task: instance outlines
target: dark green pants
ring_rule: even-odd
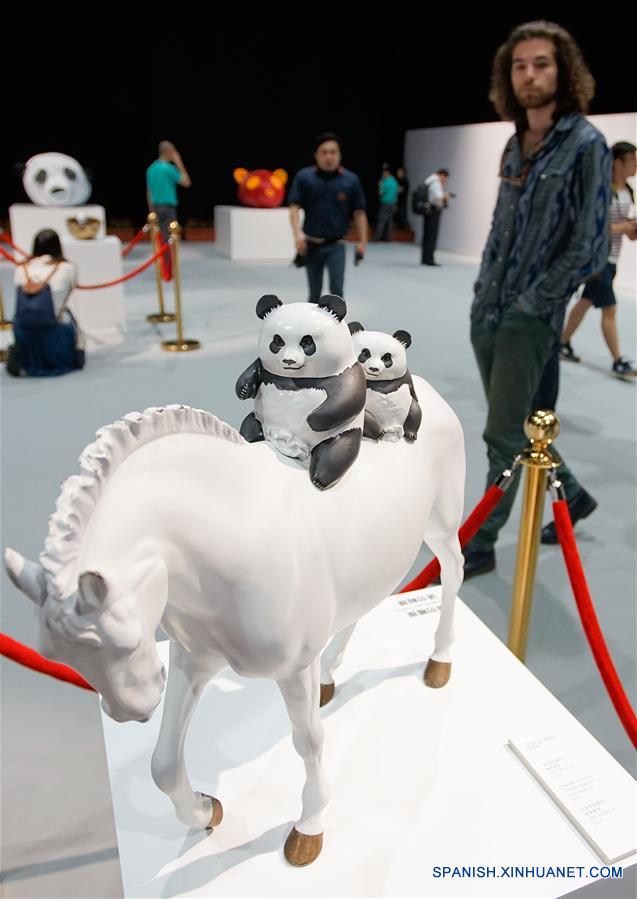
[[[524,421],[532,411],[531,407],[546,364],[555,343],[555,334],[545,322],[514,307],[510,307],[504,313],[495,329],[482,322],[471,322],[471,339],[488,404],[487,421],[483,436],[487,445],[488,467],[487,488],[491,485],[503,471],[510,466],[514,458],[528,443],[523,430]],[[482,551],[494,548],[500,528],[507,522],[516,494],[520,475],[519,469],[511,485],[488,520],[471,542],[471,548]],[[568,500],[580,490],[580,486],[565,464],[558,470]]]

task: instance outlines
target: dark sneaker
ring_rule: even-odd
[[[637,376],[637,371],[632,363],[624,357],[620,357],[613,363],[611,371],[613,375],[624,377],[633,377]]]
[[[582,488],[579,493],[568,502],[568,506],[571,520],[573,527],[579,520],[587,518],[596,509],[598,504],[596,500]],[[541,544],[552,545],[559,543],[554,522],[550,522],[541,530]]]
[[[465,581],[471,578],[494,570],[496,566],[495,554],[494,550],[485,551],[473,550],[466,546],[463,551],[464,559],[464,579]]]
[[[577,363],[581,361],[580,357],[576,355],[570,343],[571,342],[560,343],[560,350],[559,355],[562,360],[571,361]]]

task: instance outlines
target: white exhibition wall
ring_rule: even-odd
[[[512,128],[511,123],[498,122],[457,126],[407,130],[405,138],[404,162],[411,190],[440,166],[450,169],[449,190],[456,194],[442,218],[438,245],[441,249],[476,258],[480,257],[489,229],[498,187],[498,172],[501,155]],[[590,120],[604,135],[609,145],[623,139],[637,144],[637,113],[589,116]],[[637,275],[637,242],[631,242],[626,239],[623,243],[616,283],[620,286],[635,290]],[[408,212],[419,241],[421,224],[420,218]]]

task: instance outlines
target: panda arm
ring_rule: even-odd
[[[324,431],[336,427],[349,421],[364,409],[366,397],[366,382],[363,368],[358,362],[339,375],[324,379],[319,388],[327,393],[326,399],[308,416],[307,421],[310,428],[315,431]]]
[[[255,397],[262,381],[261,362],[258,357],[239,377],[235,386],[235,390],[238,397],[243,400]]]
[[[415,440],[422,420],[422,413],[411,377],[407,372],[410,392],[412,399],[409,412],[403,426],[405,435],[408,439]]]
[[[367,408],[365,412],[363,436],[375,440],[381,439],[382,429],[376,417]]]

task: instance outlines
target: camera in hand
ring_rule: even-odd
[[[307,262],[307,253],[296,252],[297,253],[292,262],[292,265],[299,268],[306,266]]]
[[[358,246],[355,246],[354,253],[354,266],[358,266],[360,262],[364,259],[364,255],[358,248]]]

